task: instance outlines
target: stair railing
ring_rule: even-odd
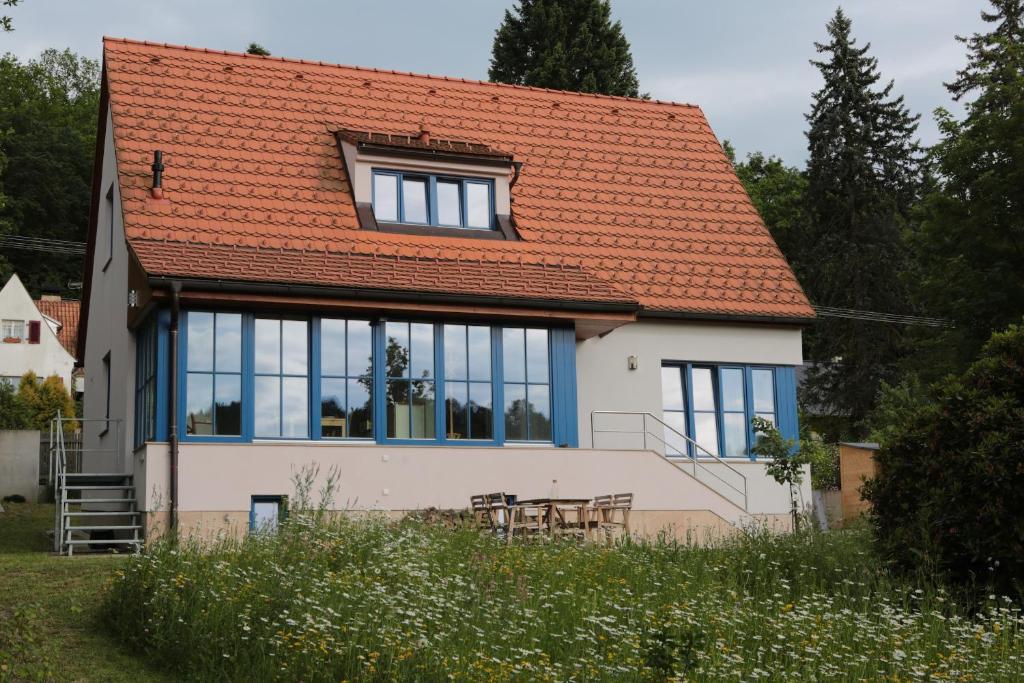
[[[651,413],[635,411],[591,411],[591,444],[597,448],[597,434],[614,434],[642,436],[642,450],[653,450],[678,466],[684,462],[692,477],[706,485],[724,498],[748,511],[748,489],[746,476],[724,458],[712,452]],[[599,416],[641,417],[641,429],[618,429],[598,428],[597,420]],[[719,467],[708,467],[705,463],[710,460]],[[650,441],[660,444],[660,449],[651,447]],[[661,430],[649,429],[649,421]],[[717,470],[730,473],[724,477]]]

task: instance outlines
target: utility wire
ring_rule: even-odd
[[[74,255],[84,255],[86,251],[86,244],[82,242],[69,241],[44,238],[29,237],[14,235],[0,236],[0,248],[15,249]]]
[[[829,317],[885,323],[943,328],[954,328],[954,323],[948,319],[887,313],[835,307],[821,306],[814,305],[814,310],[820,317]]]

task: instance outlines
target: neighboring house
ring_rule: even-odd
[[[45,295],[35,302],[15,273],[0,291],[0,378],[18,386],[23,375],[30,370],[41,378],[56,375],[61,378],[69,391],[76,388],[73,382],[75,359],[73,354],[79,322],[78,317],[79,302],[63,300],[57,295]]]
[[[786,524],[789,496],[749,455],[752,416],[766,415],[790,438],[798,434],[794,370],[801,362],[801,331],[814,312],[745,192],[701,110],[697,106],[546,90],[112,39],[106,41],[80,349],[87,370],[86,417],[123,418],[144,524],[166,524],[171,507],[180,527],[213,531],[263,518],[294,488],[291,475],[308,464],[340,473],[336,507],[397,513],[425,507],[464,508],[471,494],[501,490],[524,497],[634,492],[634,527],[641,531],[727,529],[754,516]],[[87,447],[110,448],[112,431],[87,434]]]

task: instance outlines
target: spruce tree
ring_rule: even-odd
[[[612,22],[609,0],[522,0],[511,11],[506,10],[503,22],[497,30],[492,50],[489,79],[496,82],[548,88],[634,97],[638,96],[638,82],[628,42],[624,36],[620,22]]]
[[[892,96],[893,82],[881,86],[877,60],[869,54],[870,44],[859,47],[852,36],[850,19],[839,8],[827,27],[829,42],[814,44],[822,59],[811,62],[819,69],[825,83],[814,95],[808,122],[807,212],[810,222],[803,282],[813,303],[825,306],[893,313],[906,312],[906,295],[899,281],[906,257],[902,234],[919,187],[919,154],[915,135],[918,117],[911,115],[900,97]],[[894,326],[856,320],[822,316],[808,335],[808,357],[816,363],[809,372],[804,400],[847,418],[854,434],[873,405],[881,381],[894,379],[901,343],[901,330]]]
[[[1024,316],[1024,0],[992,0],[993,11],[981,13],[991,30],[958,39],[967,46],[967,65],[947,87],[956,101],[966,101],[964,118],[959,122],[946,110],[936,112],[943,138],[932,151],[939,186],[925,198],[922,227],[914,243],[921,257],[922,303],[937,314],[953,318],[957,327],[945,334],[953,362],[963,366],[972,359],[992,331],[1001,329]]]

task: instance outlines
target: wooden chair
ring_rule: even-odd
[[[508,498],[504,492],[496,492],[485,495],[487,512],[490,528],[495,531],[500,531],[508,528],[510,517],[510,509],[508,503]]]
[[[618,494],[596,496],[593,502],[591,518],[588,522],[588,527],[596,531],[603,532],[609,540],[613,533],[620,532],[628,535],[630,531],[629,522],[633,499],[633,493],[622,493]]]
[[[517,533],[524,537],[528,535],[537,535],[546,529],[545,518],[546,506],[517,504],[510,508],[510,523],[508,537],[509,543]]]
[[[477,528],[482,530],[491,528],[489,509],[486,494],[471,495],[471,505],[474,522]]]

